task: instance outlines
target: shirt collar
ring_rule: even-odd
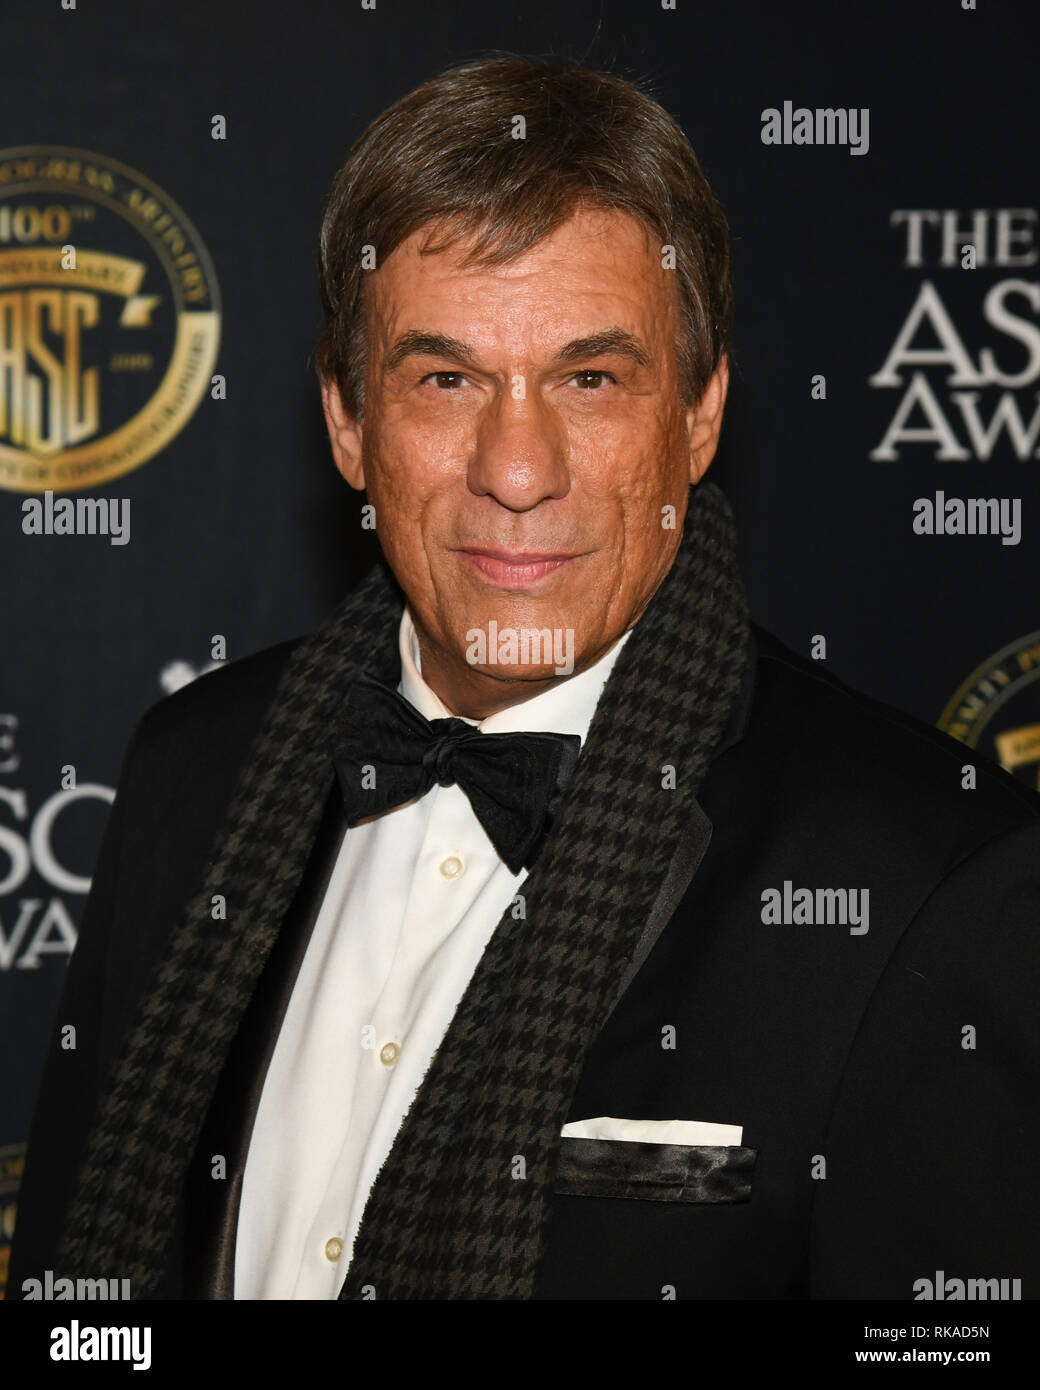
[[[527,731],[571,733],[578,734],[584,743],[599,698],[621,651],[631,634],[631,628],[592,666],[575,676],[562,680],[540,693],[480,720],[464,719],[486,734]],[[399,646],[401,665],[400,693],[428,720],[453,716],[421,675],[419,642],[407,604],[402,615],[399,631]]]

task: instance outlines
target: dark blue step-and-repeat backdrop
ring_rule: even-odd
[[[374,540],[361,526],[362,502],[333,471],[309,355],[321,324],[314,261],[323,196],[346,149],[380,109],[441,67],[494,49],[572,57],[643,80],[684,126],[727,212],[735,242],[737,305],[735,370],[717,475],[736,506],[754,616],[802,653],[825,637],[828,666],[851,683],[950,731],[1036,787],[1040,765],[1040,486],[1040,164],[1036,151],[1037,12],[997,0],[879,0],[861,5],[681,0],[528,0],[512,7],[471,0],[177,0],[5,0],[0,33],[0,1018],[0,1289],[16,1215],[19,1174],[44,1048],[129,733],[145,708],[208,668],[312,627],[372,561]]]

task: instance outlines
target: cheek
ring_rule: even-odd
[[[459,509],[450,484],[457,471],[446,454],[431,448],[429,440],[410,424],[382,422],[366,439],[366,468],[367,494],[376,509],[377,535],[393,570],[417,592],[424,592],[430,584],[430,567],[439,553],[439,538],[450,533],[452,519]]]
[[[580,475],[585,489],[594,498],[637,501],[656,498],[674,492],[674,480],[683,466],[672,419],[662,419],[658,412],[649,409],[623,418],[606,418],[582,422],[582,428],[570,430],[568,441],[572,472]]]
[[[430,422],[419,418],[402,416],[383,422],[371,444],[371,471],[388,497],[401,495],[416,505],[446,487],[456,476],[463,475],[471,450],[472,429],[459,419]]]

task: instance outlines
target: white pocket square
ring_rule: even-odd
[[[685,1120],[650,1120],[609,1117],[596,1117],[566,1124],[562,1128],[561,1137],[700,1146],[740,1146],[742,1141],[742,1126]]]

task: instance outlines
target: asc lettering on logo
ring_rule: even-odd
[[[1036,209],[977,209],[967,216],[954,210],[903,210],[892,212],[891,224],[906,229],[905,267],[948,271],[946,297],[932,280],[924,279],[882,365],[868,380],[875,389],[900,389],[901,397],[883,437],[869,455],[875,461],[896,461],[908,445],[930,446],[935,460],[988,460],[1005,440],[1015,458],[1022,460],[1040,455],[1040,407],[1033,392],[1025,391],[1040,379],[1040,283],[1014,274],[989,285],[981,299],[981,316],[992,335],[974,357],[946,302],[954,298],[962,305],[967,287],[983,289],[973,276],[991,269],[1036,265],[1039,253],[1035,245]]]
[[[114,789],[96,782],[61,788],[45,798],[33,815],[26,789],[0,785],[0,811],[11,818],[13,826],[0,821],[0,970],[40,968],[42,956],[69,956],[76,943],[76,929],[61,894],[87,894],[91,879],[74,872],[59,861],[54,844],[56,826],[67,809],[89,799],[109,804],[114,800]],[[17,717],[11,714],[0,714],[0,777],[18,770],[19,758],[13,750]],[[8,906],[13,896],[21,891],[33,872],[56,893],[20,896],[15,902],[13,914]]]

